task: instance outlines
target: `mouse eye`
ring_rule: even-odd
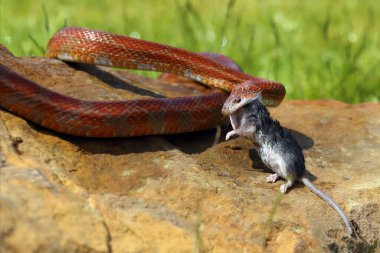
[[[240,103],[241,102],[241,98],[236,98],[234,101],[234,103]]]

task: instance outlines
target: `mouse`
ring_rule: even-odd
[[[296,140],[288,130],[282,127],[280,123],[271,117],[269,112],[265,106],[261,102],[262,98],[259,92],[245,101],[240,97],[229,97],[226,101],[223,111],[224,114],[229,114],[231,123],[233,130],[227,133],[226,140],[234,136],[241,136],[251,140],[259,156],[265,165],[275,173],[267,177],[267,182],[274,183],[280,178],[287,181],[280,186],[280,192],[284,194],[298,181],[302,183],[315,194],[326,202],[339,214],[346,226],[350,237],[356,237],[351,223],[340,206],[325,193],[316,187],[307,177],[307,173],[304,156],[301,148]],[[240,103],[240,106],[236,105]]]

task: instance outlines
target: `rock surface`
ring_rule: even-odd
[[[293,133],[303,148],[308,170],[316,176],[315,184],[332,197],[359,227],[359,239],[349,238],[340,217],[331,208],[301,184],[285,195],[278,194],[281,182],[270,184],[264,182],[268,172],[260,162],[250,142],[241,138],[212,145],[215,135],[215,130],[180,135],[109,139],[96,139],[72,137],[54,133],[0,109],[0,252],[316,252],[368,252],[376,250],[380,232],[380,104],[367,104],[351,105],[335,101],[286,101],[279,108],[271,109],[271,114]],[[81,65],[69,65],[57,60],[41,58],[14,58],[5,48],[0,49],[0,62],[28,78],[57,91],[75,97],[90,99],[116,99],[146,96],[162,96],[197,95],[206,90],[187,83],[184,88],[175,83],[164,85],[159,81],[120,71]],[[149,87],[153,92],[144,91],[145,86]]]

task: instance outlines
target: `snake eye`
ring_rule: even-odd
[[[234,101],[234,103],[240,103],[241,102],[241,98],[236,98]]]

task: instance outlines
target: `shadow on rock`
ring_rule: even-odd
[[[314,140],[311,138],[302,133],[295,130],[285,128],[293,135],[293,136],[297,141],[297,142],[303,150],[308,149],[310,149],[314,144]]]
[[[74,136],[56,132],[31,122],[27,121],[28,125],[33,129],[46,135],[59,137],[77,146],[81,150],[86,153],[97,154],[104,154],[121,155],[133,153],[137,153],[163,151],[178,149],[187,154],[194,154],[201,153],[210,148],[216,143],[220,142],[224,139],[227,132],[224,126],[218,139],[217,136],[217,130],[213,129],[195,132],[167,135],[148,136],[126,137],[106,138],[84,137]]]
[[[117,77],[111,73],[104,70],[103,70],[97,66],[88,64],[76,63],[70,63],[69,65],[75,69],[78,70],[83,71],[90,75],[95,77],[114,88],[117,89],[127,90],[139,95],[148,96],[156,98],[165,98],[165,96],[160,95],[152,91],[138,87],[129,83],[122,79]]]
[[[216,128],[202,131],[182,134],[170,135],[165,136],[165,139],[178,148],[178,149],[187,154],[198,154],[203,152],[210,148],[214,145],[223,141],[228,131],[227,126],[222,126],[219,134]]]

